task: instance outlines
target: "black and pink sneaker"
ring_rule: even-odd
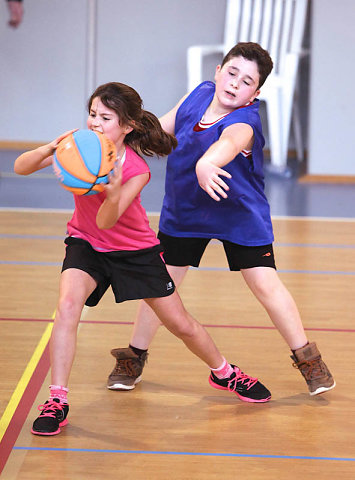
[[[237,366],[231,365],[233,372],[229,378],[221,379],[215,376],[212,371],[208,382],[215,388],[223,390],[227,390],[236,393],[240,400],[247,402],[268,402],[271,398],[271,393],[263,384],[259,382],[257,378],[254,378],[242,372]]]
[[[51,400],[46,401],[44,405],[39,405],[38,409],[41,413],[38,418],[34,421],[31,431],[31,433],[38,435],[55,435],[61,432],[61,427],[65,426],[68,422],[66,418],[69,410],[69,405],[64,403],[60,403],[59,399],[56,398]]]

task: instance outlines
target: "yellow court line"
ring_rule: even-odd
[[[38,363],[49,341],[54,324],[51,321],[47,326],[25,370],[0,420],[0,443],[4,435],[18,405]],[[84,306],[82,313],[81,319],[83,319],[88,311],[88,307]],[[56,309],[51,318],[54,320],[56,313]],[[77,330],[80,331],[80,323]]]
[[[38,363],[47,345],[50,338],[53,326],[53,323],[49,323],[38,344],[17,386],[0,420],[0,443],[4,435],[18,405]]]

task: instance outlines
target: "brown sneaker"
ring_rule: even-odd
[[[316,395],[327,391],[335,387],[336,384],[331,374],[326,365],[323,361],[320,353],[315,343],[312,342],[301,348],[296,350],[292,356],[291,354],[291,359],[294,361],[293,366],[298,369],[299,369],[306,381],[309,389],[310,395]]]
[[[132,349],[128,347],[129,348],[120,348],[112,349],[111,353],[116,359],[116,364],[113,370],[108,377],[107,386],[108,389],[117,390],[130,390],[135,388],[135,384],[141,381],[141,377],[144,365],[147,360],[148,353],[147,352],[139,356],[134,353]]]

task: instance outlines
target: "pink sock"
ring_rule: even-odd
[[[212,371],[217,378],[221,379],[225,378],[229,378],[233,372],[233,368],[231,366],[226,360],[224,357],[222,365],[216,369],[211,368]]]
[[[67,395],[69,390],[69,389],[63,386],[57,385],[50,385],[49,387],[50,391],[50,395],[49,399],[51,400],[55,398],[59,399],[61,404],[62,403],[68,403]]]

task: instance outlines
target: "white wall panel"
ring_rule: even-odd
[[[355,129],[354,106],[354,89],[355,67],[354,57],[355,35],[355,0],[312,0],[311,51],[309,143],[308,173],[314,175],[355,175]]]
[[[88,8],[87,0],[24,0],[25,14],[23,22],[16,31],[7,26],[7,6],[5,0],[0,0],[0,103],[1,107],[0,124],[0,140],[39,141],[49,141],[67,129],[84,126],[86,102],[88,96],[86,75]],[[222,40],[225,0],[97,0],[97,24],[96,65],[94,75],[97,84],[109,81],[120,81],[136,88],[143,98],[145,107],[159,115],[170,109],[186,90],[186,47],[192,43]]]

